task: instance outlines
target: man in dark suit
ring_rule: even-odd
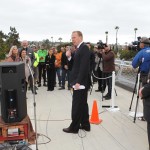
[[[79,31],[76,31],[72,32],[72,42],[77,48],[77,49],[74,56],[74,60],[73,67],[71,73],[70,81],[72,86],[74,87],[73,90],[72,110],[72,121],[69,127],[68,128],[64,128],[63,131],[67,133],[78,133],[79,129],[81,128],[87,131],[90,131],[89,114],[87,99],[89,84],[88,86],[89,80],[88,82],[89,77],[90,65],[90,54],[89,49],[86,44],[83,43],[83,36],[81,32]],[[85,88],[84,89],[80,89],[81,85]]]
[[[147,122],[147,132],[148,136],[149,148],[150,150],[150,83],[146,84],[139,90],[139,96],[142,98],[143,102],[143,106],[144,118]]]

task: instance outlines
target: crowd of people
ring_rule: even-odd
[[[42,45],[39,50],[36,45],[29,45],[27,40],[25,40],[21,42],[21,47],[17,49],[17,46],[12,46],[10,49],[9,53],[4,61],[11,62],[19,62],[21,61],[25,63],[25,67],[26,87],[26,91],[30,90],[35,94],[37,94],[37,89],[42,86],[46,86],[47,87],[47,91],[53,91],[57,85],[59,87],[58,90],[63,90],[67,88],[69,91],[72,87],[70,81],[72,68],[74,63],[74,56],[76,52],[77,48],[77,46],[73,45],[72,46],[66,45],[65,47],[61,47],[59,52],[56,47],[51,47],[49,50],[45,49]],[[115,55],[113,51],[111,50],[110,46],[106,44],[105,43],[103,47],[100,47],[97,45],[94,46],[94,50],[91,50],[91,46],[90,42],[86,42],[88,43],[85,43],[90,51],[90,68],[88,74],[88,85],[89,85],[88,89],[90,89],[90,86],[94,83],[98,81],[98,88],[95,92],[104,92],[107,84],[108,86],[108,93],[103,97],[107,100],[111,99],[111,90],[112,86],[111,82],[112,78],[111,78],[112,71],[116,70],[115,69],[114,61]],[[99,79],[98,80],[93,76],[97,76],[97,78],[102,78],[110,76],[110,78],[109,78],[105,80]],[[29,67],[30,67],[34,76],[34,84],[33,81],[32,76]],[[35,86],[33,89],[33,85]],[[67,85],[66,83],[67,80]]]
[[[26,92],[29,87],[33,93],[37,94],[36,90],[43,85],[47,87],[47,91],[53,91],[56,86],[60,86],[58,90],[63,90],[67,87],[68,91],[73,87],[72,106],[72,121],[69,127],[63,129],[64,132],[69,133],[78,133],[79,129],[83,129],[87,131],[91,131],[89,120],[89,116],[87,98],[88,92],[93,83],[98,82],[98,89],[94,92],[100,92],[104,93],[107,85],[108,93],[102,97],[106,100],[110,100],[112,93],[112,72],[115,71],[115,55],[110,46],[106,43],[100,44],[96,44],[93,51],[91,50],[91,46],[90,42],[84,43],[83,40],[83,36],[82,32],[78,31],[74,31],[72,34],[72,46],[67,45],[67,46],[61,48],[59,53],[56,47],[52,47],[47,51],[43,46],[39,49],[34,45],[29,45],[27,40],[21,42],[21,48],[17,48],[17,46],[12,46],[7,57],[4,61],[9,62],[22,62],[25,64]],[[144,118],[147,122],[147,127],[149,143],[150,143],[150,96],[149,92],[150,88],[149,78],[150,70],[150,39],[143,37],[140,41],[140,47],[141,49],[134,58],[132,64],[134,69],[135,68],[139,67],[139,71],[141,74],[141,82],[142,87],[139,91],[139,96],[143,98]],[[80,89],[81,84],[84,88]],[[32,73],[34,77],[34,81],[32,78]],[[68,82],[66,87],[66,81]]]

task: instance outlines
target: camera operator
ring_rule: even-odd
[[[102,56],[102,52],[104,48],[102,47],[104,46],[98,45],[97,52],[95,55],[95,61],[96,65],[95,66],[95,70],[97,73],[98,78],[103,78],[103,71],[102,73],[103,67]],[[105,81],[101,79],[98,79],[98,89],[94,91],[96,92],[100,92],[98,91],[102,92],[105,91],[103,84],[104,82],[105,84]]]
[[[132,62],[132,63],[133,68],[135,68],[139,67],[139,71],[141,75],[141,79],[142,85],[144,85],[148,82],[147,81],[148,74],[150,70],[150,46],[149,48],[150,44],[150,40],[148,38],[144,37],[143,36],[140,40],[140,42],[139,46],[141,50],[137,53]]]
[[[147,130],[149,145],[149,150],[150,148],[150,91],[149,93],[150,89],[150,82],[148,82],[150,67],[150,40],[148,38],[144,37],[142,37],[140,41],[140,45],[139,45],[141,49],[134,58],[133,63],[132,61],[132,66],[135,68],[139,66],[139,70],[141,74],[141,78],[142,86],[143,86],[139,91],[139,95],[143,101],[143,110],[144,116],[143,120],[146,120],[147,122]]]
[[[106,82],[106,84],[104,83],[103,86],[104,84],[104,88],[105,90],[106,86],[107,83],[108,89],[108,93],[104,96],[102,96],[106,99],[104,100],[109,100],[111,99],[112,85],[112,72],[115,71],[115,63],[114,65],[115,56],[114,52],[111,50],[110,46],[109,46],[106,44],[104,44],[104,48],[102,53],[103,65],[103,70],[104,78],[108,78],[104,81]]]

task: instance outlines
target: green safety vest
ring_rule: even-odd
[[[33,64],[34,67],[37,67],[39,63],[39,57],[37,53],[35,52],[34,51],[35,60]]]
[[[45,62],[45,57],[47,56],[48,52],[47,50],[38,50],[38,53],[37,51],[39,58],[39,62]],[[42,58],[42,59],[41,60],[41,58]]]

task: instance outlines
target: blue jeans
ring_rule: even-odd
[[[56,73],[58,78],[59,84],[60,86],[61,84],[61,68],[56,68]]]
[[[65,87],[66,76],[67,77],[68,83],[68,88],[70,88],[70,71],[68,70],[62,69],[62,87]]]

